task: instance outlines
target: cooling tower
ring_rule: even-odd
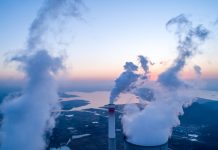
[[[126,140],[124,140],[124,150],[168,150],[168,142],[161,145],[153,146],[146,146],[136,145],[131,143]]]
[[[109,104],[108,107],[108,139],[109,137],[108,142],[108,149],[111,150],[116,150],[116,141],[115,137],[116,139],[115,126],[115,105],[113,104]]]

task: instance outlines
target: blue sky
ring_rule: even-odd
[[[170,65],[177,53],[176,48],[176,40],[174,35],[166,31],[165,25],[168,20],[182,13],[186,14],[194,24],[203,24],[214,31],[209,40],[206,44],[202,46],[201,53],[194,58],[185,69],[184,74],[191,74],[189,70],[191,70],[193,65],[197,64],[201,66],[203,74],[206,78],[214,78],[218,76],[217,62],[216,57],[218,54],[216,43],[217,37],[217,28],[211,24],[218,18],[218,1],[214,0],[156,0],[152,1],[144,0],[84,0],[87,9],[83,11],[82,16],[85,21],[81,20],[69,20],[62,26],[63,32],[57,35],[57,38],[50,37],[52,36],[47,34],[48,48],[55,49],[59,51],[63,49],[67,56],[65,62],[66,68],[65,77],[72,79],[82,79],[87,80],[91,79],[95,80],[112,79],[116,78],[122,71],[122,67],[125,61],[133,61],[137,63],[136,59],[137,55],[144,55],[149,57],[156,64],[151,70],[155,76]],[[0,68],[1,72],[0,77],[18,77],[23,75],[16,71],[16,64],[11,64],[5,65],[4,59],[12,53],[16,53],[20,49],[24,48],[28,33],[28,29],[43,1],[41,0],[15,0],[11,1],[5,0],[0,0],[0,54],[1,58],[0,63]],[[165,65],[160,65],[159,62],[165,62]]]

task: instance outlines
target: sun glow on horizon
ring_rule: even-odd
[[[71,80],[115,80],[123,71],[123,66],[125,62],[130,61],[138,65],[137,56],[142,55],[147,57],[156,64],[150,67],[150,79],[156,80],[159,74],[168,68],[172,63],[177,54],[177,39],[172,32],[168,32],[165,27],[167,20],[178,14],[184,13],[192,15],[188,16],[193,20],[193,24],[200,22],[211,30],[211,34],[210,38],[201,48],[201,54],[194,57],[193,62],[189,62],[184,71],[180,73],[182,78],[188,79],[196,77],[193,69],[193,65],[199,65],[202,69],[202,78],[218,78],[217,59],[217,26],[212,25],[210,21],[215,21],[217,17],[216,9],[217,3],[216,1],[209,2],[205,1],[200,3],[180,1],[179,3],[170,1],[173,7],[179,9],[168,9],[169,1],[165,2],[159,2],[163,5],[158,5],[154,2],[141,1],[136,3],[133,1],[126,2],[124,6],[122,1],[110,1],[106,2],[98,1],[97,2],[85,1],[85,3],[91,10],[84,13],[84,21],[79,21],[69,22],[69,26],[66,24],[67,31],[59,32],[56,40],[50,37],[44,37],[47,42],[47,46],[55,49],[62,48],[66,51],[67,56],[64,61],[65,68],[66,70],[59,74],[57,78],[65,78]],[[38,9],[41,5],[41,1],[32,2],[24,4],[18,1],[15,6],[13,1],[3,1],[1,7],[2,20],[1,29],[1,49],[0,56],[2,61],[6,58],[5,53],[11,53],[7,50],[19,51],[16,49],[24,46],[28,32],[28,28]],[[0,62],[0,79],[2,80],[11,78],[16,79],[25,79],[25,75],[15,68],[19,65],[6,65]],[[153,13],[156,8],[158,12]],[[16,20],[21,17],[23,20]]]

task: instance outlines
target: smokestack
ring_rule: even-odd
[[[168,150],[168,142],[165,143],[160,145],[152,146],[145,146],[133,144],[129,142],[125,139],[124,142],[124,150]]]
[[[115,126],[115,105],[113,104],[109,104],[108,107],[108,138],[109,138],[108,140],[109,150],[116,150],[116,142],[115,137],[116,139]]]

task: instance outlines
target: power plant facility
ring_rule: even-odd
[[[115,115],[115,111],[116,105],[114,104],[109,104],[108,106],[107,104],[108,112],[108,150],[116,150],[116,132]],[[127,138],[123,132],[124,142],[124,150],[168,150],[168,142],[164,143],[160,145],[151,146],[137,145],[132,143],[128,141],[128,136]]]

